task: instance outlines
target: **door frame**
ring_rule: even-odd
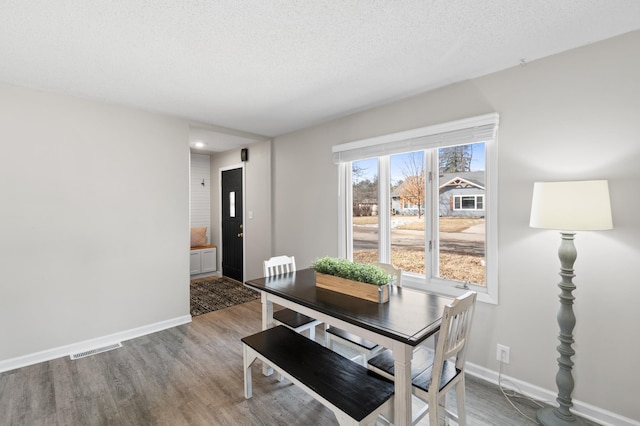
[[[218,254],[220,261],[219,269],[221,274],[222,274],[223,245],[222,224],[222,174],[225,171],[241,168],[242,180],[242,218],[243,234],[245,234],[247,230],[246,221],[246,171],[244,162],[233,165],[225,166],[218,168],[218,183],[219,187],[218,202],[218,229],[219,241],[218,246],[220,249],[220,253]],[[246,245],[245,243],[246,239],[243,235],[242,242],[242,269],[243,283],[246,278]]]

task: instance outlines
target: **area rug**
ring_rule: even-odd
[[[192,317],[244,303],[260,298],[259,293],[255,291],[245,287],[240,283],[225,277],[213,277],[211,278],[195,280],[191,282],[190,291],[190,309]]]

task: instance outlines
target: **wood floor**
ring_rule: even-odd
[[[260,301],[254,301],[196,317],[192,323],[124,342],[122,348],[73,361],[66,357],[0,374],[0,425],[169,425],[173,426],[186,425],[336,425],[337,421],[331,412],[286,381],[277,382],[274,377],[263,377],[259,364],[253,366],[253,399],[245,400],[243,393],[242,357],[240,338],[260,330]],[[495,386],[468,376],[466,389],[468,424],[473,425],[510,426],[536,424],[519,415],[509,404]],[[536,406],[526,400],[516,404],[529,417],[535,417]]]

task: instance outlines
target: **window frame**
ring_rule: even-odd
[[[499,118],[497,112],[470,118],[333,146],[334,157],[338,167],[339,180],[338,197],[338,238],[339,243],[338,255],[344,258],[353,259],[352,184],[351,176],[353,156],[362,155],[361,159],[376,157],[378,159],[379,205],[389,205],[390,199],[390,154],[425,149],[425,169],[427,173],[438,173],[437,155],[433,155],[434,149],[453,144],[441,141],[437,136],[448,132],[465,131],[477,126],[493,125],[492,136],[482,138],[458,144],[485,142],[485,192],[483,196],[485,216],[485,286],[469,284],[468,288],[478,293],[478,300],[494,304],[498,304],[497,213],[497,137]],[[439,250],[425,250],[425,262],[431,262],[431,267],[425,265],[425,275],[403,272],[403,286],[453,297],[457,297],[467,291],[459,282],[435,277],[433,267],[437,273],[438,259],[434,260]],[[383,262],[390,262],[390,209],[379,209],[379,259]],[[425,248],[431,242],[434,249],[437,242],[437,220],[429,220],[425,229]],[[430,194],[437,189],[436,179],[425,179],[425,192]],[[426,203],[428,217],[433,218],[437,208],[432,196],[433,203]],[[411,144],[416,140],[427,140],[426,144]],[[380,154],[384,155],[367,155],[371,153]]]
[[[464,194],[466,195],[458,194],[453,194],[453,211],[484,211],[484,194]],[[473,208],[464,208],[462,202],[464,198],[473,198]],[[478,209],[478,199],[481,199],[483,207]],[[459,198],[460,202],[459,203],[460,207],[458,209],[456,206],[456,202]]]

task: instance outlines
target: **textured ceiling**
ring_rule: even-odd
[[[266,136],[275,136],[456,82],[513,66],[640,28],[640,1],[634,0],[323,0],[178,0],[0,0],[0,81],[177,115],[194,121]]]

